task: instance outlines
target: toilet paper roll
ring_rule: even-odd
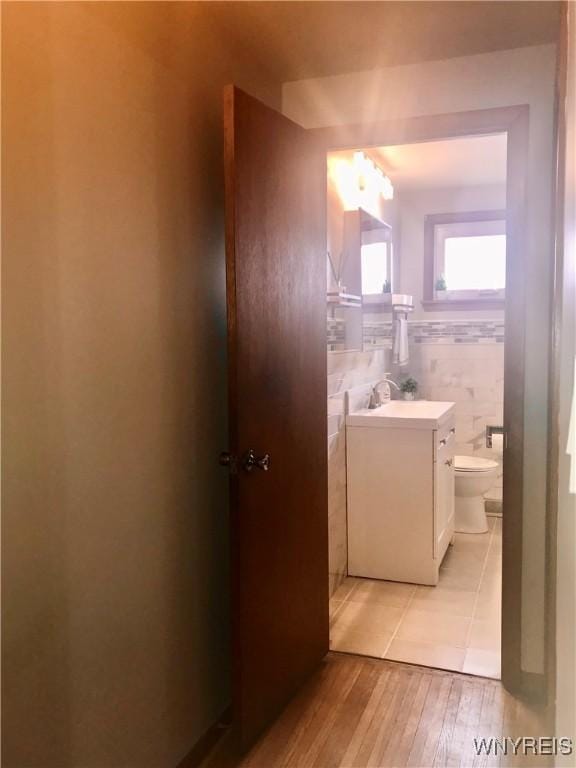
[[[504,438],[503,434],[492,434],[492,450],[499,454],[503,453],[504,442]]]

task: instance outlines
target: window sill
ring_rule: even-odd
[[[505,310],[505,298],[475,298],[473,299],[445,299],[423,300],[421,305],[425,311],[455,311],[478,310]]]

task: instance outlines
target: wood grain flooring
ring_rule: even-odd
[[[317,672],[250,752],[245,757],[235,757],[230,739],[226,734],[202,768],[382,768],[406,766],[433,768],[528,765],[534,768],[551,765],[550,758],[532,755],[525,757],[476,755],[473,739],[549,735],[543,715],[509,695],[498,681],[364,657],[331,653]]]

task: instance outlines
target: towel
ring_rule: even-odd
[[[393,362],[400,366],[406,366],[409,361],[408,332],[408,324],[407,319],[398,317],[395,322],[393,346]]]

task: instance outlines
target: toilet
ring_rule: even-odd
[[[485,505],[484,495],[492,486],[496,478],[499,465],[496,461],[479,457],[456,455],[454,459],[455,481],[455,531],[462,533],[485,533],[488,529]]]

